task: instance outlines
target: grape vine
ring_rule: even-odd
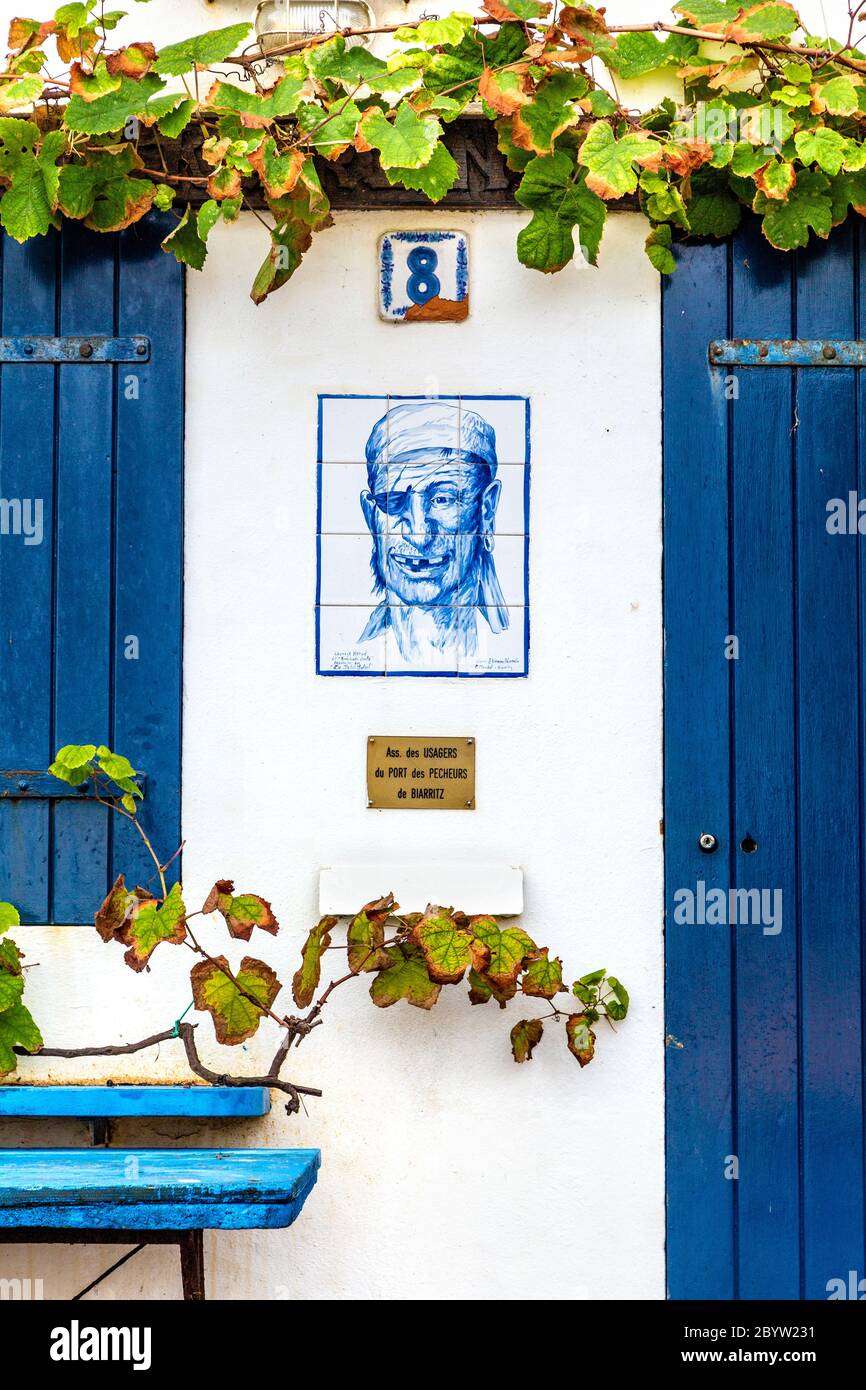
[[[203,268],[213,227],[235,221],[258,185],[265,200],[270,245],[251,292],[258,303],[293,276],[317,232],[332,223],[318,162],[339,159],[345,150],[373,151],[387,180],[439,202],[459,178],[457,164],[442,139],[445,126],[473,107],[495,124],[500,150],[520,179],[515,198],[531,215],[516,239],[520,262],[543,272],[559,271],[578,253],[595,265],[609,206],[630,195],[648,219],[647,254],[659,272],[673,272],[675,238],[728,236],[751,208],[771,245],[787,251],[825,237],[853,211],[866,215],[866,54],[857,45],[866,8],[851,0],[843,40],[809,36],[789,0],[682,0],[673,6],[677,21],[608,25],[603,10],[588,5],[556,7],[534,0],[484,0],[480,15],[462,14],[296,42],[268,55],[280,65],[265,72],[247,23],[227,26],[160,48],[143,39],[119,46],[114,33],[126,14],[87,1],[62,5],[50,19],[14,18],[5,68],[0,78],[0,224],[21,243],[72,218],[101,233],[125,229],[155,208],[177,216],[163,247],[193,269]],[[622,83],[661,72],[678,92],[644,112],[627,106]],[[210,173],[185,172],[165,151],[181,152],[195,132]],[[387,32],[396,47],[384,58],[348,37]],[[206,197],[195,208],[187,201],[191,185]]]

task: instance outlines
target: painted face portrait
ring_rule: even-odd
[[[423,657],[425,648],[440,652],[451,647],[471,654],[477,646],[477,618],[482,617],[494,632],[502,632],[509,623],[493,560],[496,512],[500,494],[494,430],[481,416],[448,402],[411,402],[392,407],[374,426],[366,447],[368,486],[361,496],[361,507],[373,541],[371,564],[375,592],[384,596],[360,637],[364,642],[388,627],[396,633],[399,649],[407,660]]]

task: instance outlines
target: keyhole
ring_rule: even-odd
[[[743,837],[740,843],[740,847],[743,852],[747,854],[752,854],[757,851],[758,845],[754,838],[749,833]]]

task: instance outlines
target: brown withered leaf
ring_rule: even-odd
[[[686,176],[692,171],[713,159],[714,152],[712,147],[709,143],[699,140],[693,140],[682,142],[664,149],[663,164],[679,176]]]
[[[501,988],[496,985],[487,974],[472,969],[468,975],[469,989],[469,1000],[472,1005],[487,1003],[491,998],[495,999],[501,1009],[505,1008],[508,1001],[514,997],[517,991],[517,983],[516,979],[507,983]]]
[[[104,942],[118,940],[125,944],[129,944],[124,934],[129,924],[137,915],[140,907],[143,903],[157,901],[146,890],[139,888],[132,890],[126,888],[124,874],[119,874],[96,914],[94,920],[97,931]]]
[[[582,1068],[589,1064],[594,1057],[595,1035],[585,1014],[571,1014],[566,1021],[567,1044],[569,1050],[577,1059]]]
[[[513,68],[496,72],[485,66],[479,81],[478,94],[493,110],[502,115],[511,115],[521,107],[531,100],[532,89],[525,70]]]
[[[562,974],[562,962],[560,958],[549,959],[547,946],[528,962],[522,981],[522,990],[525,995],[550,999],[557,993],[565,989]]]
[[[110,74],[130,77],[136,79],[145,76],[157,58],[157,49],[150,42],[136,42],[106,56],[106,68]]]
[[[242,177],[240,171],[224,165],[210,176],[207,183],[207,189],[209,196],[215,200],[231,199],[241,196],[242,190]]]
[[[292,990],[294,1001],[298,1007],[305,1008],[310,1005],[321,977],[321,957],[331,944],[330,929],[336,925],[338,918],[333,916],[325,916],[310,931],[302,951],[302,963],[293,978]]]
[[[543,1022],[539,1019],[520,1020],[511,1030],[510,1034],[512,1051],[515,1062],[522,1063],[532,1059],[532,1054],[535,1047],[540,1041],[543,1034]]]
[[[392,962],[383,948],[386,924],[397,905],[391,893],[367,904],[355,915],[347,930],[347,956],[350,970],[357,972],[370,972],[388,968]]]
[[[279,930],[279,924],[273,913],[270,903],[261,896],[249,893],[235,895],[233,880],[219,880],[212,888],[202,908],[204,915],[218,911],[222,915],[232,936],[249,942],[253,928],[257,927],[275,936]]]
[[[505,0],[483,0],[482,8],[490,17],[498,22],[504,23],[516,21],[522,22],[520,16],[511,9]],[[550,3],[539,3],[538,8],[540,12],[539,18],[545,17],[550,11],[552,7]]]
[[[39,46],[45,38],[55,32],[56,24],[54,20],[39,23],[35,21],[16,17],[10,21],[8,40],[10,54],[14,55],[27,49]]]

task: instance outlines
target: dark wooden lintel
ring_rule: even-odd
[[[514,193],[522,175],[511,171],[497,145],[497,133],[492,123],[484,117],[465,116],[444,127],[444,141],[458,165],[459,179],[439,204],[432,204],[423,193],[391,185],[380,167],[375,152],[359,153],[349,148],[334,162],[320,158],[316,160],[322,183],[334,210],[480,210],[517,208]],[[142,129],[139,150],[149,169],[160,169],[162,156],[167,172],[202,178],[214,172],[201,155],[202,136],[199,128],[192,125],[178,142],[161,142],[161,158],[154,133]],[[198,205],[208,198],[204,183],[179,183],[176,187],[178,205]],[[244,189],[246,206],[258,209],[267,207],[257,180],[247,180]],[[636,206],[634,199],[624,199],[614,206],[629,210]]]

